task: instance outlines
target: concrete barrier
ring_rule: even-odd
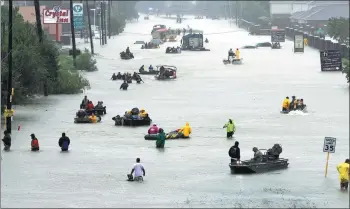
[[[330,40],[326,40],[317,36],[312,35],[306,32],[296,29],[288,27],[285,28],[286,32],[286,37],[291,40],[294,40],[294,36],[297,34],[303,34],[304,38],[308,39],[308,46],[317,49],[321,51],[328,50],[340,50],[343,58],[349,58],[349,48],[346,44],[342,44],[336,43]]]

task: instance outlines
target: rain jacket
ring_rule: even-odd
[[[89,110],[93,110],[94,109],[94,105],[91,103],[90,102],[87,106],[88,111]]]
[[[238,49],[235,51],[236,59],[240,59],[240,51]]]
[[[142,112],[141,113],[140,111],[139,116],[143,118],[147,116],[147,112],[145,111]]]
[[[189,135],[190,135],[192,131],[191,126],[190,128],[188,121],[185,126],[181,129],[182,134],[183,132],[184,137],[189,137]]]
[[[289,99],[284,99],[282,106],[284,108],[289,109],[290,103]]]
[[[91,116],[93,115],[89,116],[89,120],[90,119],[92,123],[96,123],[97,121],[97,117],[95,115]]]
[[[157,134],[159,130],[159,128],[155,125],[154,125],[148,129],[148,134]]]
[[[160,133],[159,132],[156,142],[156,147],[164,147],[166,136],[164,132]]]
[[[32,139],[31,143],[31,147],[32,149],[35,148],[39,148],[39,143],[37,138],[33,138],[35,139]]]
[[[349,164],[347,163],[342,163],[338,165],[337,168],[339,174],[339,178],[342,183],[348,182],[349,180]]]
[[[70,144],[70,139],[66,136],[64,137],[62,137],[60,138],[58,143],[61,148],[64,149],[68,149],[68,148]]]
[[[232,121],[232,125],[229,121],[224,127],[225,128],[226,126],[227,132],[235,132],[235,125],[233,119]]]

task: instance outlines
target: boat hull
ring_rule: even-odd
[[[76,117],[74,119],[74,123],[92,123],[90,119],[87,117],[82,118]],[[97,122],[101,122],[101,118],[98,114],[96,117],[97,117]]]
[[[266,162],[254,163],[252,163],[248,161],[243,161],[242,164],[238,164],[230,163],[229,165],[231,172],[231,173],[238,174],[243,174],[262,173],[277,170],[289,168],[288,167],[289,164],[288,159],[279,158],[281,159],[274,160],[270,160]]]
[[[150,120],[140,119],[142,120],[138,119],[127,119],[123,118],[121,123],[119,124],[120,123],[115,123],[116,126],[149,126],[152,122],[151,118]]]

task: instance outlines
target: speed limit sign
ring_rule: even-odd
[[[324,141],[323,152],[334,153],[335,153],[336,142],[336,138],[332,137],[325,137]]]

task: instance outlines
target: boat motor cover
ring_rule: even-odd
[[[274,144],[274,145],[270,150],[269,148],[269,153],[273,155],[280,155],[282,152],[282,148],[280,144]]]
[[[139,109],[135,107],[135,109],[134,107],[131,111],[132,115],[138,115],[139,113]]]

